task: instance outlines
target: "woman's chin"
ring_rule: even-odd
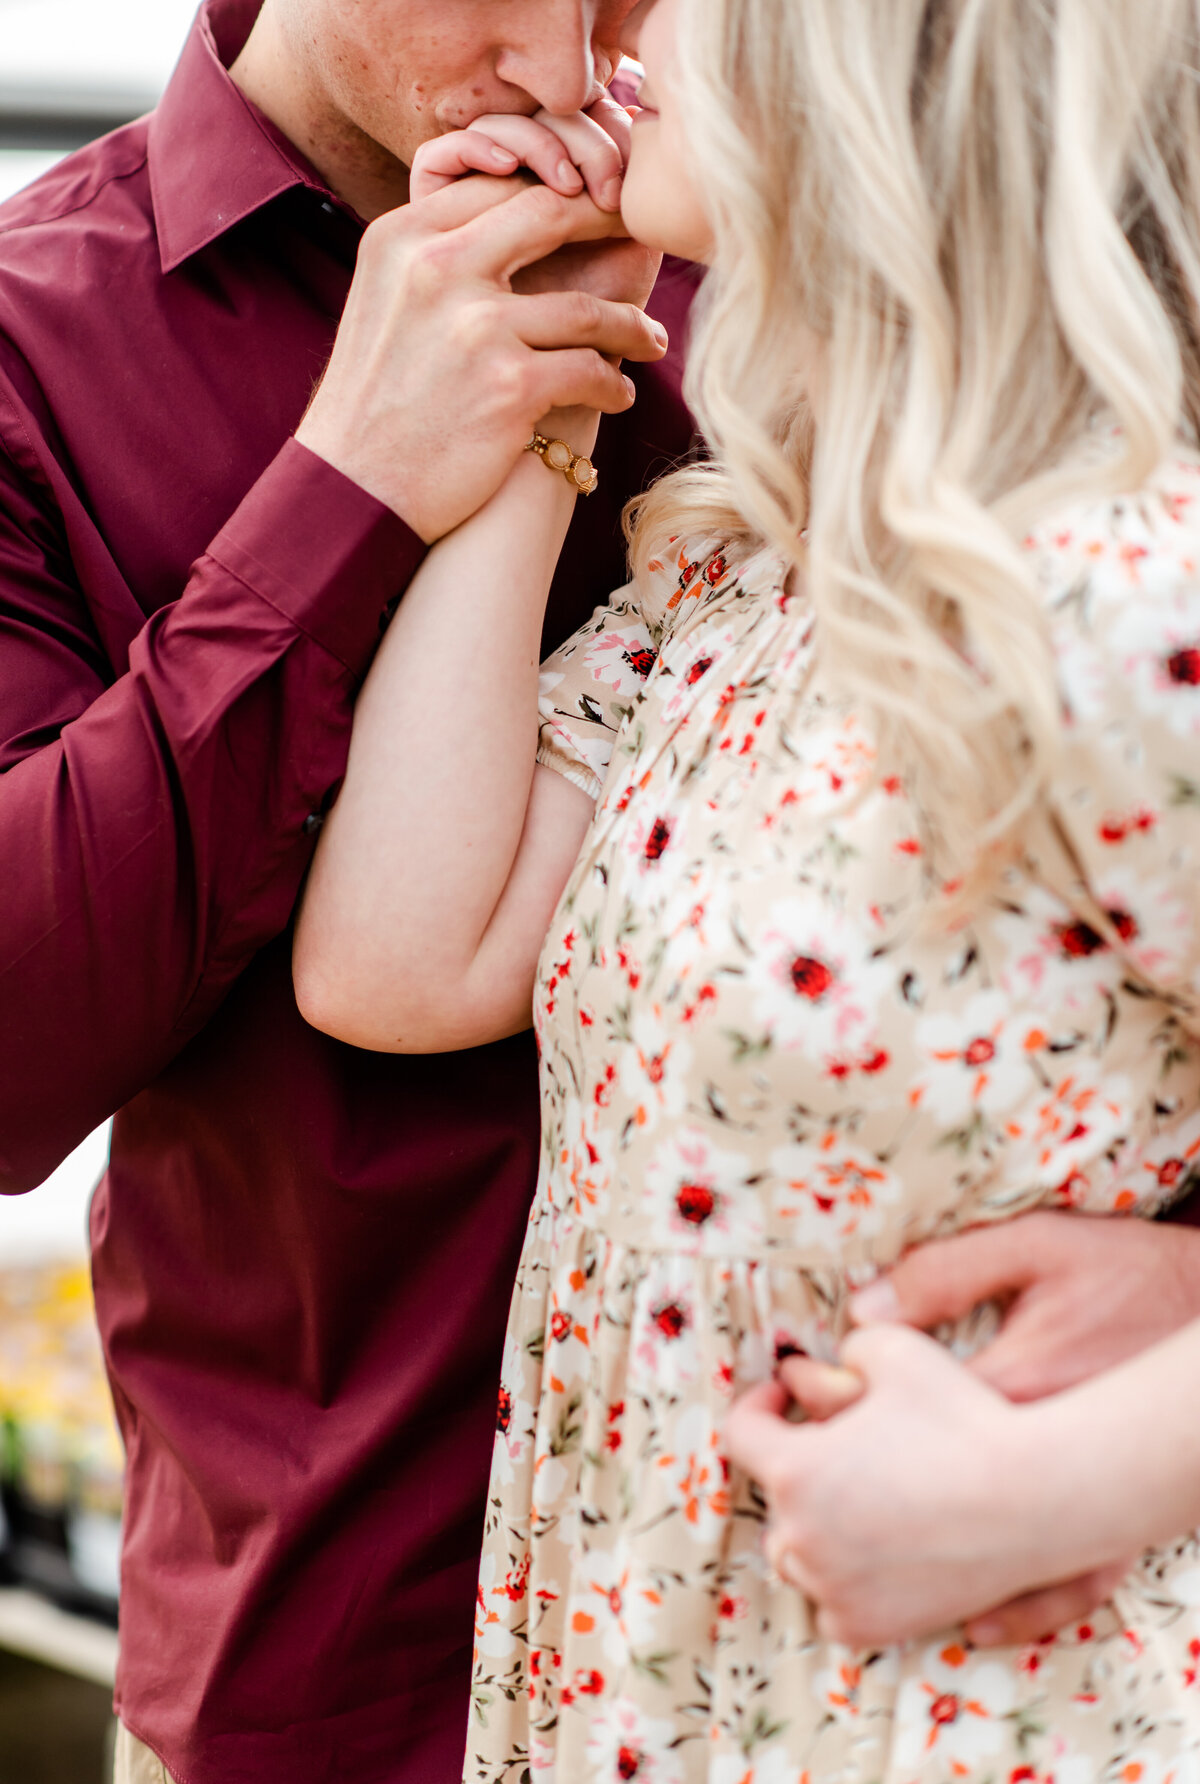
[[[647,203],[627,177],[622,194],[621,209],[622,220],[631,237],[653,251],[686,260],[706,261],[708,257],[707,243],[700,239],[700,231],[685,231],[679,227],[679,217],[673,217],[660,188]]]

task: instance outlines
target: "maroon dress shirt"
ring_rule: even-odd
[[[504,1321],[539,1149],[535,1062],[530,1038],[426,1060],[359,1053],[305,1027],[292,1000],[289,921],[326,804],[344,772],[355,689],[423,547],[396,517],[290,438],[332,345],[362,226],[228,79],[257,0],[211,0],[157,112],[74,156],[0,211],[0,1191],[27,1191],[114,1109],[113,1161],[93,1206],[94,1280],[105,1351],[129,1459],[117,1709],[182,1784],[450,1784],[458,1777],[466,1714],[475,1576]],[[658,369],[634,368],[639,404],[601,431],[599,495],[579,506],[550,606],[546,637],[558,641],[624,577],[620,505],[691,441],[674,358]],[[680,267],[663,278],[653,308],[679,338],[693,284]],[[445,680],[447,726],[481,718],[455,710],[453,664],[430,664]]]

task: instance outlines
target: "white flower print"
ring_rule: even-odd
[[[746,1182],[748,1162],[745,1156],[718,1148],[704,1130],[690,1125],[673,1130],[654,1151],[645,1168],[644,1199],[655,1242],[699,1253],[754,1244],[763,1234],[760,1196]]]
[[[516,1339],[511,1335],[507,1338],[498,1394],[496,1428],[493,1462],[493,1473],[496,1479],[508,1483],[513,1482],[517,1470],[525,1461],[531,1444],[534,1408],[531,1402],[521,1396],[517,1384],[523,1381],[526,1359]]]
[[[663,649],[662,672],[665,679],[668,670],[671,690],[662,704],[662,722],[672,726],[696,704],[698,697],[719,685],[718,679],[734,645],[735,635],[732,626],[711,623],[696,628],[677,643]]]
[[[507,1660],[516,1648],[516,1638],[504,1611],[507,1606],[525,1600],[528,1569],[523,1574],[520,1566],[507,1569],[502,1575],[497,1555],[489,1554],[482,1563],[477,1587],[475,1625],[475,1645],[477,1654],[485,1655],[491,1660]]]
[[[637,1287],[631,1324],[630,1389],[653,1394],[679,1392],[698,1378],[701,1365],[697,1325],[696,1281],[690,1258],[680,1252],[652,1255]]]
[[[805,1775],[784,1745],[775,1745],[764,1749],[755,1749],[748,1755],[743,1752],[720,1754],[710,1765],[708,1775],[711,1784],[801,1784]]]
[[[936,1120],[948,1127],[964,1124],[977,1112],[994,1118],[1008,1112],[1031,1087],[1030,1059],[1045,1045],[1045,1035],[1036,1019],[1013,1014],[1010,1000],[999,990],[976,994],[960,1013],[940,1012],[919,1020],[914,1038],[925,1063],[920,1082],[922,1104]]]
[[[732,1502],[729,1487],[729,1467],[720,1447],[719,1435],[709,1408],[704,1403],[694,1402],[676,1420],[672,1447],[669,1453],[659,1458],[657,1468],[668,1473],[673,1483],[685,1530],[694,1543],[710,1546],[716,1542],[730,1514]]]
[[[608,624],[584,648],[584,660],[588,671],[595,681],[603,684],[603,698],[606,704],[611,698],[636,695],[645,684],[657,662],[658,652],[644,623],[636,620],[624,626]]]
[[[632,1700],[616,1697],[603,1704],[589,1719],[586,1749],[589,1779],[596,1784],[682,1784],[683,1764],[675,1744],[676,1727],[672,1719],[648,1717]]]
[[[1009,1145],[1005,1176],[1015,1198],[1032,1187],[1053,1191],[1076,1175],[1086,1177],[1129,1132],[1131,1116],[1128,1081],[1120,1077],[1105,1078],[1088,1062],[1078,1062],[1058,1071],[1030,1109],[1012,1116],[1005,1126]],[[999,1191],[993,1206],[1002,1205],[1003,1191]],[[1087,1206],[1086,1193],[1079,1204]]]
[[[817,1141],[792,1143],[771,1153],[770,1165],[778,1183],[772,1194],[772,1206],[789,1233],[789,1242],[797,1247],[812,1246],[836,1256],[851,1240],[869,1237],[882,1229],[886,1209],[900,1201],[903,1187],[887,1166],[867,1150],[831,1133]]]
[[[685,1111],[689,1090],[692,1047],[676,1022],[667,1023],[658,1005],[638,1009],[631,1024],[629,1044],[622,1050],[619,1072],[621,1088],[632,1108],[638,1124],[649,1129],[657,1125],[659,1116],[680,1117]]]
[[[1180,586],[1179,573],[1172,568],[1165,573],[1165,585],[1146,591],[1146,598],[1120,601],[1109,635],[1115,658],[1114,669],[1129,681],[1142,712],[1153,719],[1164,721],[1175,735],[1189,740],[1200,736],[1200,589],[1194,584]]]
[[[591,1104],[587,1108],[573,1098],[562,1104],[560,1131],[546,1135],[546,1143],[555,1163],[559,1206],[565,1211],[591,1219],[601,1217],[608,1210],[616,1139],[611,1124],[603,1117],[610,1101],[612,1080],[606,1074],[591,1087]]]
[[[959,1776],[973,1776],[974,1769],[1001,1750],[1006,1736],[1005,1719],[1016,1704],[1017,1686],[1012,1668],[994,1660],[979,1660],[962,1645],[952,1642],[942,1647],[931,1647],[923,1656],[919,1674],[905,1679],[900,1688],[897,1703],[898,1736],[895,1747],[895,1764],[902,1770],[914,1769],[926,1759],[934,1756],[945,1772],[967,1767]]]
[[[620,1550],[590,1549],[580,1562],[568,1610],[569,1627],[575,1635],[595,1635],[600,1639],[606,1658],[617,1667],[627,1661],[632,1650],[645,1647],[653,1638],[663,1597],[649,1581],[638,1577],[629,1554]]]
[[[863,957],[857,931],[844,917],[814,900],[790,899],[773,904],[758,935],[750,968],[754,1013],[776,1045],[801,1050],[809,1059],[830,1060],[865,1049],[876,1033],[877,1007],[891,987],[891,971],[886,963]]]
[[[1122,865],[1096,875],[1095,897],[1117,933],[1124,953],[1147,978],[1164,986],[1174,985],[1196,955],[1196,928],[1195,901],[1187,896],[1179,881],[1164,874],[1151,876]]]

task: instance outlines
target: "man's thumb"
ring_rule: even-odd
[[[887,1273],[851,1297],[850,1312],[858,1326],[902,1323],[925,1329],[962,1317],[985,1300],[1009,1298],[1024,1288],[1035,1274],[1031,1244],[1020,1220],[979,1228],[914,1248]]]

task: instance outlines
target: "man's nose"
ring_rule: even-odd
[[[536,6],[530,10],[530,26],[521,43],[506,48],[498,59],[495,70],[501,79],[531,95],[539,106],[555,115],[568,115],[584,108],[591,98],[595,80],[593,41],[596,7],[588,0],[536,0]]]

